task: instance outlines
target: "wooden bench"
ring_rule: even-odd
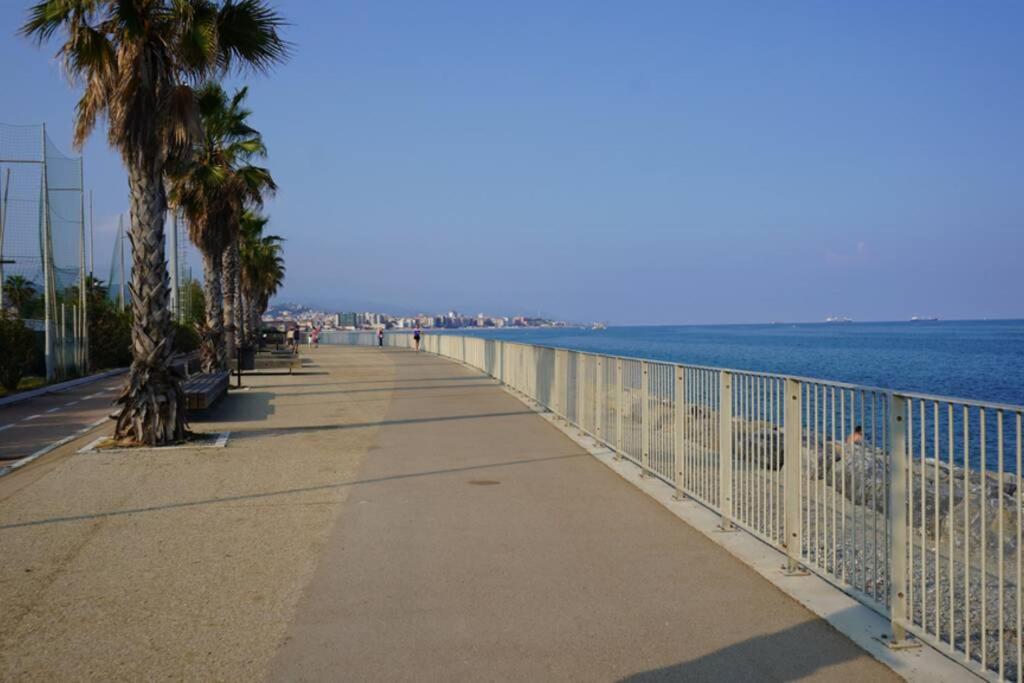
[[[231,374],[226,370],[213,373],[203,373],[194,375],[184,382],[183,386],[186,396],[188,410],[204,410],[212,406],[227,390]]]
[[[255,359],[255,370],[280,370],[287,369],[290,375],[296,368],[301,368],[302,364],[300,357],[295,354],[291,354],[283,355],[258,353]],[[237,359],[232,359],[230,365],[232,371],[237,371]]]
[[[194,351],[188,354],[177,355],[170,365],[178,370],[187,378],[200,370],[200,357],[198,351]]]

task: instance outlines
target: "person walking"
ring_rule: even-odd
[[[418,324],[414,330],[413,337],[416,352],[420,351],[421,334],[421,330]]]
[[[384,329],[382,328],[378,328],[377,335],[378,346],[382,348],[384,339]]]

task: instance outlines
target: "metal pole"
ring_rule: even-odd
[[[67,322],[66,311],[67,307],[66,303],[60,303],[60,330],[58,342],[59,342],[59,348],[58,357],[62,376],[68,367],[67,358]]]
[[[79,371],[84,374],[87,364],[88,335],[87,330],[88,312],[86,286],[87,285],[85,251],[85,207],[84,184],[84,160],[80,157],[80,183],[82,187],[80,213],[81,218],[80,233],[80,274],[79,311],[81,315],[79,322],[79,333],[76,337],[76,349],[77,355],[76,362]]]
[[[90,189],[89,198],[90,235],[90,264],[89,268],[90,276],[94,277],[95,256],[94,251],[94,222],[93,199],[93,191]]]
[[[783,450],[784,464],[784,538],[783,543],[787,552],[787,563],[782,571],[789,575],[804,575],[808,573],[800,562],[802,549],[801,509],[802,412],[801,401],[802,387],[800,381],[788,377],[785,381]]]
[[[48,194],[46,152],[45,144],[46,136],[45,122],[41,127],[41,146],[42,160],[40,218],[40,229],[42,233],[42,255],[44,270],[44,329],[46,372],[47,381],[52,381],[55,375],[54,358],[54,343],[52,305],[53,307],[53,294],[51,286],[51,273],[52,269],[50,248],[50,225],[48,205]]]
[[[684,423],[686,415],[685,402],[685,369],[681,366],[675,366],[674,407],[674,451],[673,455],[675,467],[675,491],[674,496],[675,500],[682,500],[686,498],[684,491],[685,484],[684,433]]]
[[[4,297],[3,286],[5,281],[3,265],[4,263],[3,253],[4,239],[8,207],[9,193],[10,169],[6,169],[5,180],[2,199],[0,203],[0,312],[2,312],[4,307],[3,303]]]
[[[889,456],[889,470],[890,474],[888,507],[891,523],[889,538],[889,555],[891,564],[890,579],[890,606],[891,622],[893,633],[888,645],[892,648],[899,649],[914,647],[918,644],[908,640],[905,625],[907,618],[908,525],[907,488],[908,479],[907,446],[907,398],[893,394],[890,398],[890,420],[891,448]]]
[[[732,522],[734,514],[733,499],[733,406],[732,393],[732,372],[722,371],[720,375],[719,418],[719,490],[721,516],[720,529],[724,531],[733,531],[734,527]]]
[[[650,466],[650,412],[649,389],[649,370],[647,361],[642,361],[641,390],[641,450],[642,454],[641,461],[641,477],[647,477]]]
[[[80,346],[80,327],[79,308],[77,304],[72,304],[72,341],[73,355],[76,372],[80,371],[81,367]]]
[[[623,445],[623,371],[621,359],[616,359],[616,443],[615,460],[621,460],[621,456]]]
[[[575,424],[581,430],[580,435],[583,435],[585,414],[585,381],[586,377],[584,368],[586,361],[586,356],[578,351],[575,356],[576,361],[575,384]]]

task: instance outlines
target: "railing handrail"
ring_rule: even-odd
[[[899,397],[984,408],[1024,414],[1024,405],[1020,405],[977,399],[964,398],[918,391],[908,391],[899,389],[792,374],[740,369],[723,366],[713,366],[585,350],[547,344],[499,339],[490,339],[462,333],[434,331],[434,336],[458,337],[552,350],[570,351],[578,354],[649,363],[700,370],[722,372],[782,380],[790,379],[802,382],[875,393],[886,393]],[[407,334],[407,332],[393,332],[389,334]]]

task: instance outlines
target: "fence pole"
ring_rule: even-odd
[[[785,382],[783,461],[784,477],[784,534],[783,541],[787,554],[787,563],[783,569],[784,573],[790,575],[806,575],[807,571],[801,563],[802,541],[801,514],[801,481],[802,439],[801,384],[799,380],[787,378]]]
[[[674,415],[673,454],[675,469],[675,485],[674,500],[685,500],[686,496],[684,492],[685,480],[685,470],[683,429],[686,412],[685,405],[685,369],[681,366],[675,366],[674,401]]]
[[[621,456],[623,445],[623,371],[621,359],[616,359],[616,439],[615,460],[621,460]]]
[[[585,404],[586,400],[585,395],[586,375],[583,369],[586,365],[585,354],[577,352],[575,356],[576,360],[576,369],[574,374],[575,384],[575,424],[578,430],[578,435],[581,436],[585,433]]]
[[[565,351],[559,350],[555,350],[555,392],[556,415],[564,420],[566,412],[567,380],[566,382],[566,364]]]
[[[890,397],[889,431],[891,435],[891,448],[889,456],[889,494],[888,507],[891,526],[889,532],[890,580],[890,609],[892,632],[889,647],[896,649],[904,649],[918,646],[917,642],[908,640],[905,626],[907,618],[908,531],[907,524],[908,513],[907,430],[907,398],[892,393]]]
[[[641,471],[641,477],[647,477],[650,466],[650,455],[649,451],[650,443],[650,436],[649,432],[650,422],[649,389],[649,369],[647,361],[642,361],[641,390],[641,447],[642,455],[641,462],[642,466]]]
[[[46,127],[44,122],[41,129],[41,149],[42,171],[41,175],[40,232],[43,236],[42,243],[42,256],[44,276],[44,329],[46,373],[46,381],[52,381],[56,378],[57,372],[55,360],[55,332],[53,328],[55,324],[55,293],[52,286],[52,250],[48,195],[48,178],[46,146]]]
[[[504,362],[505,364],[505,343],[499,339],[496,343],[498,351],[498,364],[497,362],[498,380],[504,385],[506,376]]]
[[[734,531],[733,520],[734,513],[733,506],[733,428],[732,373],[723,370],[720,374],[719,416],[719,491],[721,520],[720,525],[720,531]]]
[[[88,363],[88,303],[87,290],[85,230],[84,160],[84,156],[79,158],[80,168],[79,183],[81,187],[80,202],[80,228],[79,251],[80,266],[79,287],[79,311],[81,318],[79,322],[79,334],[77,338],[78,372],[83,375],[87,373]]]
[[[595,433],[600,441],[604,441],[604,404],[605,398],[603,361],[602,356],[595,356],[595,399],[594,404],[595,416]]]

